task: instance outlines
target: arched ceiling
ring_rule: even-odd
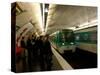
[[[16,26],[21,27],[22,27],[27,24],[29,23],[34,26],[32,27],[34,28],[30,29],[30,32],[34,32],[34,31],[38,33],[39,34],[43,33],[44,29],[46,33],[46,34],[50,34],[58,30],[63,29],[67,29],[73,27],[77,27],[77,26],[85,23],[90,22],[94,20],[97,20],[97,7],[84,6],[80,6],[66,5],[50,4],[43,4],[45,5],[44,9],[41,5],[44,5],[40,3],[36,3],[20,2],[15,3],[17,4],[16,13],[17,11],[16,18]],[[45,8],[47,8],[48,11],[45,12]],[[44,15],[44,19],[43,17]],[[45,26],[45,30],[44,28]],[[44,22],[46,23],[43,23]]]
[[[64,5],[50,4],[49,7],[47,19],[46,26],[46,30],[45,30],[47,34],[50,34],[58,30],[62,29],[66,29],[71,27],[75,27],[82,24],[93,21],[93,20],[97,20],[97,7],[83,6],[76,6],[68,5]]]
[[[36,30],[35,31],[39,33],[37,34],[41,34],[43,32],[43,28],[42,24],[43,26],[42,19],[42,14],[41,9],[42,11],[40,3],[35,3],[21,2],[17,2],[17,7],[21,8],[20,9],[19,11],[19,9],[16,11],[20,12],[16,15],[16,25],[20,27],[21,27],[26,24],[28,23],[32,23],[30,24],[33,25],[33,30],[31,28],[31,31]]]

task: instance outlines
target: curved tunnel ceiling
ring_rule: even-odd
[[[39,34],[40,34],[43,32],[43,28],[42,24],[43,25],[42,20],[42,16],[41,12],[42,14],[41,9],[40,3],[35,3],[21,2],[17,2],[17,4],[23,12],[19,12],[21,13],[17,15],[16,18],[16,25],[20,27],[23,27],[25,24],[30,23],[32,24],[34,29],[32,30],[31,28],[30,32],[34,30]]]
[[[62,5],[50,4],[49,7],[48,13],[46,26],[46,30],[45,30],[47,34],[50,34],[58,30],[62,29],[66,29],[70,27],[77,27],[75,26],[80,25],[84,23],[91,22],[93,20],[97,20],[97,7],[83,6],[78,6],[66,5]]]
[[[47,16],[45,16],[45,11],[42,11],[46,9],[42,7],[41,9],[41,5],[43,4],[39,3],[35,3],[21,2],[17,2],[18,7],[20,7],[20,8],[22,12],[21,12],[17,9],[20,13],[21,14],[17,14],[16,17],[16,26],[21,27],[23,27],[25,24],[30,23],[31,23],[32,26],[33,24],[33,29],[30,29],[30,32],[37,32],[39,34],[43,33],[44,29],[46,33],[46,34],[50,34],[58,30],[62,29],[66,29],[70,27],[77,27],[75,26],[80,25],[84,23],[91,22],[93,20],[97,20],[97,7],[83,6],[79,6],[65,5],[49,4],[46,6],[48,7]],[[43,19],[43,15],[44,13],[44,18]],[[46,21],[43,21],[44,20]],[[46,23],[43,23],[44,22]],[[44,24],[46,25],[43,25]]]

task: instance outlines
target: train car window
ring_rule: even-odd
[[[92,31],[90,35],[90,38],[91,42],[97,43],[97,32],[96,31]]]
[[[95,31],[91,31],[89,32],[85,32],[75,33],[75,41],[78,42],[91,43],[97,43],[97,32]]]

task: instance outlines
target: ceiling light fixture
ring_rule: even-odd
[[[45,8],[45,12],[48,12],[48,8]]]

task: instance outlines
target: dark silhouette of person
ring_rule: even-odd
[[[50,43],[48,39],[48,36],[43,37],[45,36],[40,36],[39,44],[40,52],[40,67],[41,71],[48,71],[46,70],[50,71],[52,66],[52,61],[51,63],[52,59],[52,54],[51,47]]]
[[[49,36],[47,34],[44,38],[44,43],[43,41],[44,49],[45,61],[45,66],[46,70],[49,70],[47,71],[51,70],[52,64],[52,56],[53,54],[51,49],[51,45],[49,41]]]
[[[24,40],[24,37],[22,37],[21,43],[21,47],[24,48],[26,47]]]
[[[40,36],[37,42],[39,51],[39,56],[40,68],[41,71],[45,71],[45,64],[44,53],[43,40],[43,36]]]
[[[32,39],[29,35],[27,42],[27,46],[28,58],[28,63],[29,71],[32,71],[32,45],[31,41]]]
[[[22,56],[21,54],[22,58],[23,67],[23,71],[26,71],[26,58],[25,51],[26,47],[24,39],[24,37],[22,37],[21,44],[22,52]]]
[[[32,35],[32,42],[31,40],[32,46],[32,52],[33,56],[32,54],[33,58],[34,63],[35,62],[37,58],[37,53],[36,44],[36,40],[35,36]]]

